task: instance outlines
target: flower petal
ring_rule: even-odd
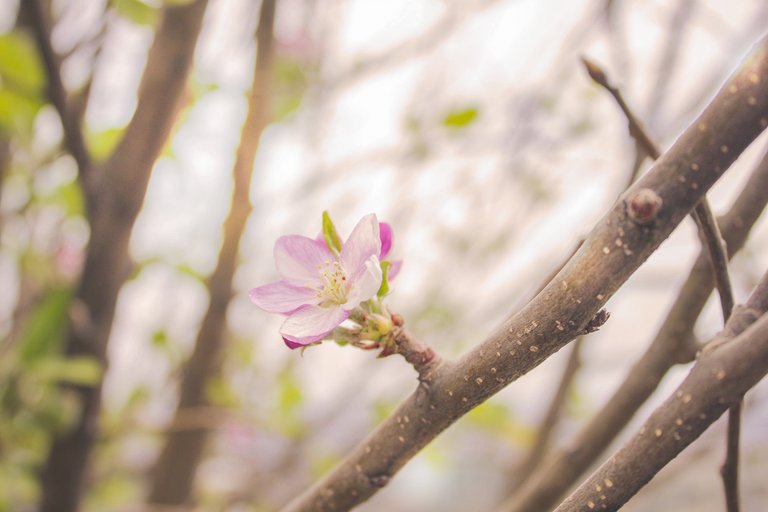
[[[285,320],[280,329],[280,334],[289,341],[303,345],[322,339],[336,327],[348,318],[350,313],[339,307],[323,307],[310,305],[300,307]]]
[[[289,348],[293,350],[294,349],[302,347],[311,342],[308,342],[304,344],[297,342],[292,341],[284,337],[283,336],[283,340],[286,345]]]
[[[390,261],[391,265],[388,271],[387,276],[389,281],[393,280],[399,273],[401,269],[403,264],[403,260],[393,260],[395,261]]]
[[[319,278],[318,266],[335,259],[324,243],[299,235],[287,235],[279,238],[275,244],[274,255],[276,267],[279,274],[292,285],[315,287],[322,284]]]
[[[388,223],[380,222],[379,224],[379,228],[381,244],[381,250],[379,256],[381,260],[385,260],[391,249],[393,236],[391,227]]]
[[[283,280],[271,283],[250,290],[249,297],[255,305],[265,311],[272,313],[289,313],[294,311],[304,305],[311,304],[317,304],[319,300],[316,295],[316,291],[306,287],[301,287],[293,285],[286,281]]]
[[[347,301],[344,307],[349,310],[353,309],[361,303],[373,297],[378,291],[382,282],[382,275],[381,266],[377,256],[372,254],[364,264],[364,272],[361,272],[353,282],[350,290],[347,296]]]
[[[381,251],[381,242],[379,230],[379,224],[376,218],[375,214],[369,214],[362,218],[355,227],[348,239],[342,248],[340,257],[342,265],[353,280],[366,271],[366,261],[372,256],[378,256]]]

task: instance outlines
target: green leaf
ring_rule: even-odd
[[[334,225],[327,211],[323,211],[322,218],[322,227],[324,239],[328,247],[335,255],[340,253],[342,244]]]
[[[9,87],[31,96],[41,93],[45,82],[45,74],[34,42],[29,34],[21,31],[13,31],[0,36],[0,77]]]
[[[84,356],[78,356],[74,357],[60,357],[50,358],[40,361],[29,370],[37,377],[43,380],[47,380],[87,386],[97,384],[102,376],[102,368],[99,362],[95,358]]]
[[[111,0],[111,3],[120,16],[138,25],[153,26],[157,23],[158,17],[158,13],[157,9],[139,0]]]
[[[0,130],[8,133],[19,134],[27,140],[31,140],[33,132],[34,122],[37,114],[43,105],[42,101],[38,98],[25,96],[7,88],[0,87]]]
[[[124,133],[124,127],[117,127],[94,133],[88,133],[87,142],[91,153],[97,162],[103,162],[109,157]]]
[[[221,376],[218,376],[209,380],[206,385],[206,396],[211,403],[221,407],[234,409],[239,407],[241,401],[237,393],[226,379]]]
[[[386,295],[389,291],[388,278],[388,272],[391,266],[392,266],[391,262],[385,260],[380,262],[382,273],[382,280],[381,285],[377,293],[377,297],[382,297]]]
[[[40,359],[53,352],[62,336],[67,320],[69,307],[72,296],[71,290],[64,288],[56,288],[47,293],[36,308],[30,315],[22,333],[20,353],[20,361],[24,364],[31,363]]]
[[[444,117],[442,122],[445,127],[455,129],[465,128],[475,121],[479,114],[479,109],[473,107],[451,111]]]

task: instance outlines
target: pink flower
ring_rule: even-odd
[[[375,297],[381,286],[383,277],[380,260],[388,255],[392,241],[392,232],[388,224],[378,222],[375,214],[369,214],[359,221],[346,242],[339,241],[341,248],[337,255],[324,241],[297,235],[283,236],[276,241],[274,252],[276,268],[282,279],[253,289],[248,294],[254,304],[265,311],[288,315],[280,329],[284,342],[291,348],[297,348],[323,339],[349,317],[350,313],[362,303]],[[398,273],[402,262],[393,262],[387,275],[391,278]]]

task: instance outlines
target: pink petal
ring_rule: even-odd
[[[381,245],[381,249],[379,257],[382,261],[384,258],[385,260],[391,249],[393,236],[391,227],[388,223],[380,222],[379,226]]]
[[[365,263],[365,271],[359,274],[357,278],[353,281],[352,286],[347,296],[347,303],[343,306],[347,309],[353,309],[361,303],[373,297],[378,291],[381,285],[382,279],[382,273],[380,263],[377,256],[373,255]]]
[[[289,313],[307,304],[316,304],[320,301],[316,296],[317,292],[309,288],[295,286],[283,280],[271,283],[250,290],[249,297],[254,304],[265,311],[272,313]]]
[[[294,349],[299,348],[306,345],[307,344],[304,344],[292,341],[284,337],[283,338],[284,343],[289,347],[287,348]]]
[[[322,339],[336,327],[348,318],[350,313],[339,307],[324,307],[308,305],[300,308],[291,314],[285,321],[280,329],[280,334],[287,340],[304,345]]]
[[[393,280],[400,272],[403,264],[403,260],[393,260],[395,261],[390,261],[391,265],[388,271],[387,277],[389,281]]]
[[[349,274],[352,279],[356,279],[360,274],[366,272],[366,261],[372,256],[378,256],[381,251],[381,242],[379,230],[379,224],[376,218],[375,214],[369,214],[362,218],[355,227],[345,244],[342,247],[340,258],[343,267]]]
[[[336,260],[324,243],[299,235],[287,235],[279,238],[275,244],[274,253],[275,263],[279,274],[287,281],[293,285],[315,287],[323,285],[319,279],[318,266]]]

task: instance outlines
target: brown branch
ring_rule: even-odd
[[[51,27],[43,8],[40,0],[21,1],[20,7],[26,11],[26,16],[32,24],[36,41],[48,79],[48,95],[60,117],[67,148],[78,165],[81,180],[85,180],[91,170],[91,159],[84,141],[79,115],[72,109],[68,99],[66,90],[62,82],[59,58],[52,47],[50,37]]]
[[[702,243],[707,249],[716,286],[719,294],[724,324],[728,319],[735,304],[727,265],[728,261],[726,246],[718,227],[708,201],[704,195],[691,214],[697,224]],[[721,473],[729,512],[738,512],[738,459],[739,433],[741,402],[729,410],[729,422],[726,459],[721,468]],[[630,131],[649,156],[655,160],[661,155],[661,151],[625,102],[619,89],[611,85],[604,71],[590,61],[582,59],[591,77],[611,93],[628,119]],[[682,8],[688,10],[689,6]]]
[[[331,472],[286,507],[286,511],[311,510],[347,510],[364,501],[387,483],[404,464],[437,435],[471,409],[535,367],[569,342],[584,328],[622,284],[650,255],[682,220],[735,159],[768,125],[768,88],[764,85],[768,72],[768,41],[764,41],[735,73],[700,116],[650,170],[617,201],[593,229],[578,252],[558,275],[538,296],[510,318],[484,341],[454,364],[444,363],[433,372],[427,392],[422,386],[401,404],[397,410],[363,441]],[[641,223],[634,205],[636,197],[649,192],[661,199],[652,216]]]
[[[141,207],[153,165],[171,131],[191,66],[207,0],[198,0],[181,6],[165,8],[149,54],[140,89],[136,111],[116,149],[98,173],[89,174],[86,201],[91,233],[85,264],[73,305],[73,317],[65,341],[65,353],[69,356],[93,356],[106,367],[107,347],[119,290],[129,274],[130,264],[128,244],[133,224]],[[101,382],[93,386],[79,386],[72,389],[81,401],[81,409],[72,429],[54,440],[41,475],[41,512],[75,512],[78,508],[90,454],[98,434]]]
[[[693,328],[714,286],[709,257],[703,247],[667,316],[648,349],[632,367],[625,379],[607,402],[565,447],[557,450],[522,488],[518,489],[502,509],[512,512],[550,510],[579,477],[588,469],[628,423],[639,408],[651,395],[670,368],[676,364],[687,363],[692,360],[698,347],[693,344]],[[743,247],[751,229],[768,201],[768,152],[755,169],[730,209],[720,222],[731,256]]]
[[[224,239],[215,270],[207,282],[210,303],[199,331],[192,354],[185,367],[180,387],[180,396],[173,423],[180,422],[187,411],[203,408],[208,405],[205,390],[209,380],[221,373],[221,358],[226,342],[226,314],[233,291],[233,280],[238,261],[240,241],[248,218],[252,210],[249,193],[255,159],[261,135],[269,121],[274,41],[273,37],[276,0],[264,0],[261,5],[259,22],[256,34],[257,44],[256,60],[246,119],[242,131],[233,171],[234,185],[230,211],[224,225]],[[154,468],[148,499],[150,505],[179,506],[191,502],[196,470],[203,456],[203,452],[210,429],[202,427],[183,430],[173,430],[167,437]]]
[[[729,408],[739,403],[744,394],[768,373],[768,297],[768,273],[766,273],[745,306],[736,308],[724,332],[703,351],[688,376],[672,395],[650,416],[637,433],[612,456],[557,508],[555,512],[582,511],[592,509],[617,510],[625,503],[663,467],[689,445]]]

